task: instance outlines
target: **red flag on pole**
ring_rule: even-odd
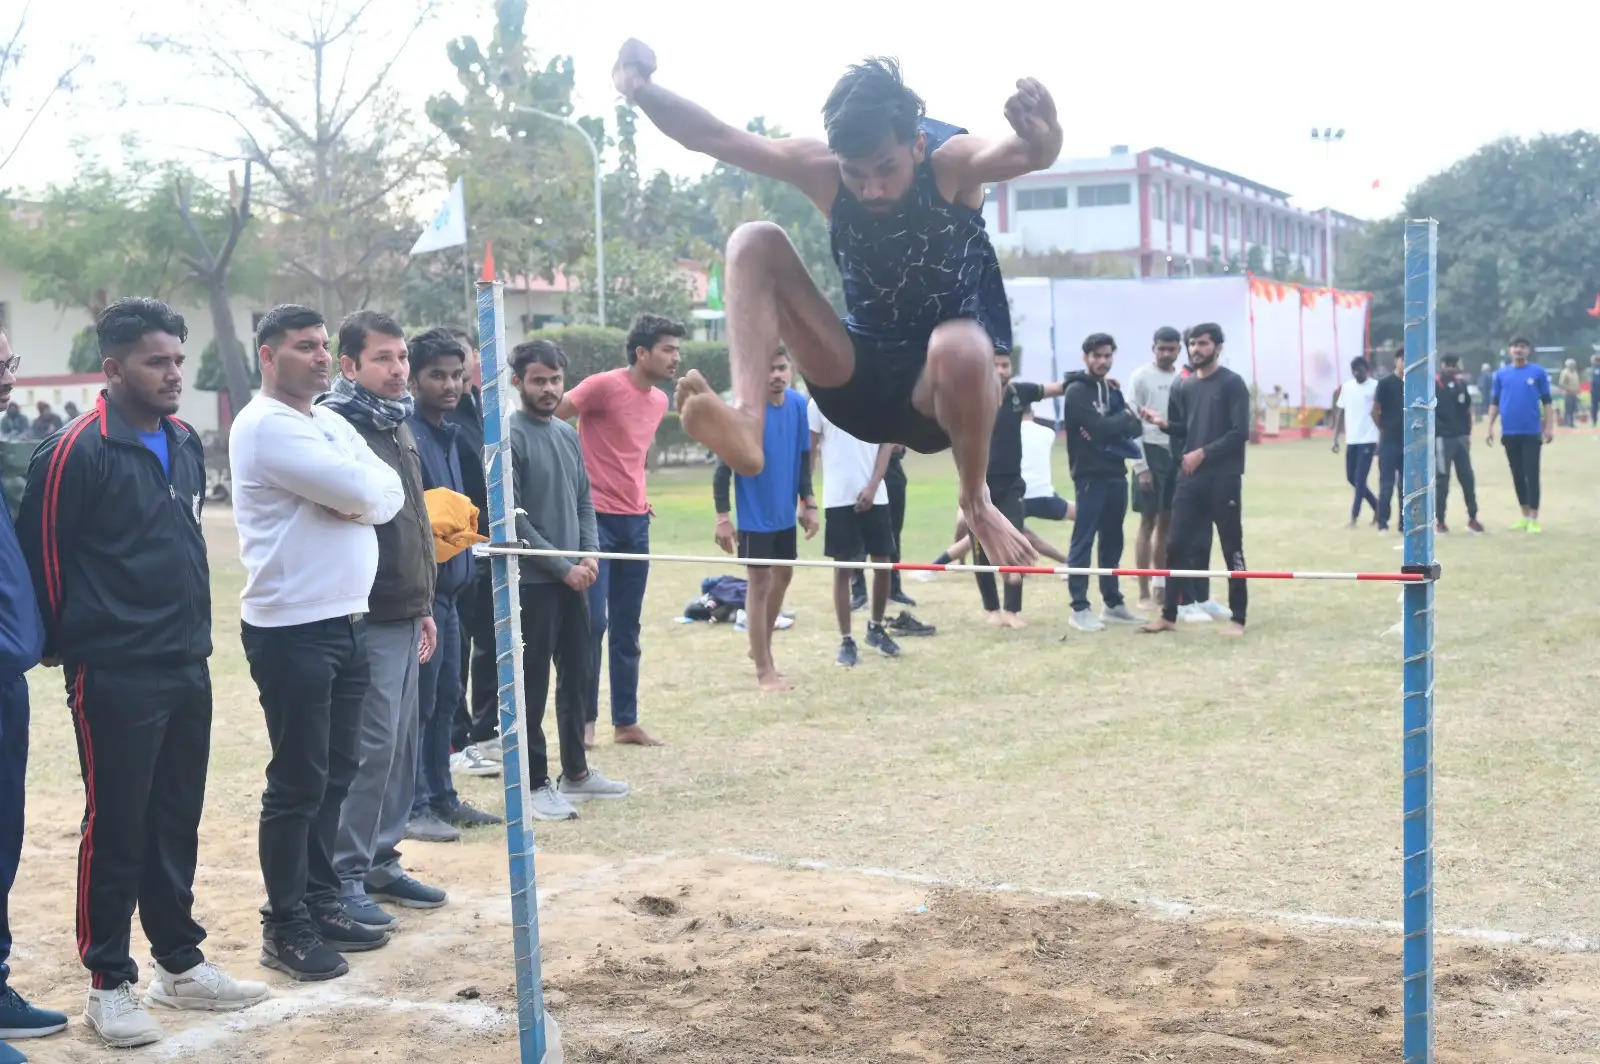
[[[486,240],[485,251],[480,280],[486,282],[493,282],[496,278],[496,273],[492,247],[492,239]]]

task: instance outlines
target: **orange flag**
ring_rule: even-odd
[[[485,251],[480,280],[486,282],[493,282],[496,278],[496,273],[492,247],[492,239],[486,241]]]

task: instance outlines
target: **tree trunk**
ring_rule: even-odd
[[[219,272],[206,279],[206,284],[218,351],[219,362],[223,371],[231,416],[236,417],[251,397],[251,385],[245,349],[238,338],[225,275]]]

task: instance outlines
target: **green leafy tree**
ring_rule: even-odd
[[[1374,342],[1403,340],[1403,219],[1429,216],[1439,221],[1438,332],[1441,347],[1489,352],[1499,349],[1514,333],[1525,333],[1541,344],[1585,347],[1600,336],[1596,321],[1587,315],[1600,285],[1600,136],[1583,131],[1524,140],[1509,138],[1495,141],[1420,184],[1407,196],[1402,213],[1369,226],[1351,240],[1345,281],[1373,293],[1372,332]]]
[[[219,353],[219,347],[215,339],[206,344],[202,351],[194,386],[200,390],[212,392],[226,392],[228,387]],[[258,389],[261,384],[260,365],[258,359],[249,359],[247,380],[251,389]]]

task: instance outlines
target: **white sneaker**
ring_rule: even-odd
[[[499,736],[495,736],[474,744],[484,759],[498,764],[503,762],[503,752],[502,741]]]
[[[1179,606],[1178,617],[1181,622],[1204,623],[1210,623],[1213,619],[1211,615],[1197,603],[1192,603]]]
[[[918,582],[933,582],[937,577],[938,573],[934,570],[914,570],[909,574],[909,578]]]
[[[609,780],[591,765],[587,774],[582,780],[572,781],[563,776],[558,783],[557,788],[559,795],[570,803],[575,803],[592,799],[610,799],[626,797],[629,792],[629,786],[626,782]]]
[[[1100,620],[1105,623],[1113,623],[1131,625],[1141,625],[1147,622],[1149,618],[1133,613],[1124,603],[1114,607],[1106,607],[1102,609]]]
[[[530,797],[528,803],[528,813],[534,820],[555,821],[577,819],[579,815],[577,811],[567,799],[561,795],[551,783],[547,781],[544,785],[536,789]]]
[[[1086,609],[1074,611],[1068,621],[1069,627],[1084,632],[1090,633],[1103,631],[1105,627],[1103,622],[1096,618],[1092,610]]]
[[[151,1044],[164,1038],[164,1031],[151,1017],[137,997],[132,983],[125,982],[112,989],[106,990],[93,989],[89,991],[84,1013],[86,1023],[108,1047],[127,1048]]]
[[[1232,617],[1230,609],[1213,600],[1207,600],[1197,605],[1198,609],[1214,620],[1231,621]]]
[[[452,773],[472,777],[496,777],[501,775],[502,768],[500,763],[487,757],[477,744],[470,744],[450,756],[450,769]]]
[[[155,963],[155,977],[146,996],[146,1002],[175,1009],[205,1011],[236,1011],[263,1002],[270,994],[268,986],[262,982],[236,980],[212,962],[204,962],[184,972],[175,974],[167,971],[159,963]]]

